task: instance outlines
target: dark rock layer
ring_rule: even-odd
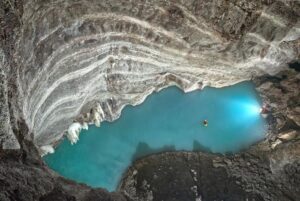
[[[162,200],[167,201],[201,201],[226,200],[231,201],[254,200],[261,201],[261,200],[284,201],[297,200],[300,196],[300,162],[299,158],[300,150],[300,142],[293,144],[284,144],[274,151],[266,150],[257,146],[249,151],[231,156],[223,156],[206,153],[178,152],[173,152],[154,155],[138,161],[129,169],[119,189],[131,200],[138,201],[158,201]]]
[[[0,152],[0,200],[3,201],[127,201],[121,194],[114,193],[110,193],[103,189],[93,189],[83,184],[79,184],[73,181],[63,178],[55,173],[46,166],[41,159],[37,150],[31,142],[24,141],[22,144],[22,150],[6,150]]]

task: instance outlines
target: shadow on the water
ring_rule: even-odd
[[[194,140],[193,143],[193,151],[199,151],[209,153],[211,152],[211,149],[206,146],[205,146],[198,141],[196,140]]]
[[[173,145],[166,145],[160,148],[151,148],[147,143],[143,142],[139,142],[137,146],[136,150],[132,157],[132,162],[136,160],[149,155],[154,154],[170,151],[176,151],[175,146]]]
[[[192,151],[197,152],[209,153],[211,154],[218,155],[222,155],[229,156],[234,155],[234,154],[243,152],[249,149],[250,144],[249,143],[245,144],[241,144],[237,149],[236,151],[227,151],[223,153],[217,153],[213,152],[210,148],[205,146],[198,141],[196,140],[194,140],[193,143],[193,147]],[[256,141],[258,142],[253,142],[256,143],[257,143],[261,141],[261,140]]]
[[[136,148],[136,150],[132,157],[132,162],[143,157],[164,152],[181,151],[185,151],[183,150],[176,150],[175,146],[173,145],[166,145],[160,148],[153,148],[149,146],[146,142],[139,142]],[[205,146],[198,141],[194,139],[193,143],[193,147],[192,151],[199,151],[207,153],[211,153],[212,152],[211,149]],[[188,151],[187,149],[186,151]]]

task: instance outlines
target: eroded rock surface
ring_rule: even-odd
[[[51,145],[58,141],[74,120],[83,124],[85,122],[99,124],[104,120],[112,121],[119,117],[122,108],[128,104],[140,104],[151,92],[175,84],[187,92],[208,85],[217,87],[226,86],[264,74],[275,74],[299,57],[300,20],[298,11],[300,6],[298,1],[250,1],[246,0],[230,1],[179,0],[171,1],[154,0],[146,1],[109,0],[105,1],[91,0],[66,1],[56,0],[50,1],[28,0],[23,2],[23,7],[18,9],[21,1],[4,1],[3,20],[3,27],[8,30],[5,35],[10,42],[9,47],[5,46],[3,51],[12,46],[14,50],[7,54],[10,72],[7,78],[16,83],[7,89],[13,94],[10,100],[14,118],[24,118],[33,136],[28,136],[39,146]],[[20,22],[16,30],[12,28],[10,15]],[[69,137],[77,139],[77,135],[74,131]]]
[[[8,83],[7,75],[9,71],[8,65],[6,61],[5,56],[1,49],[0,50],[0,115],[0,148],[7,149],[18,149],[20,148],[19,143],[14,133],[13,132],[11,125],[11,121],[9,109],[8,94]]]
[[[266,105],[269,111],[267,117],[269,125],[269,131],[267,137],[268,142],[274,143],[278,143],[285,142],[291,140],[300,138],[300,124],[299,126],[300,116],[299,110],[300,102],[300,73],[294,70],[287,70],[279,73],[275,76],[264,76],[258,77],[253,80],[256,85],[259,92],[263,100],[263,104]]]
[[[206,153],[201,153],[184,152],[164,153],[148,157],[135,162],[125,175],[120,185],[119,190],[125,194],[129,200],[140,201],[176,200],[180,201],[201,200],[209,201],[214,200],[228,200],[232,201],[249,200],[261,200],[280,201],[297,200],[300,196],[300,127],[295,120],[298,116],[294,113],[294,118],[290,118],[291,111],[295,111],[300,104],[300,73],[293,70],[284,71],[275,76],[261,76],[253,80],[257,86],[258,91],[262,94],[263,102],[268,105],[269,112],[267,118],[269,125],[269,132],[264,141],[239,154],[229,156],[225,156]]]
[[[23,141],[21,148],[21,150],[8,150],[0,152],[0,200],[3,201],[126,201],[125,197],[120,194],[114,193],[110,193],[103,189],[94,189],[83,184],[79,184],[73,181],[65,179],[58,175],[47,167],[42,161],[39,155],[39,153],[35,146],[30,142]]]
[[[231,156],[221,156],[205,153],[177,152],[154,155],[137,161],[129,170],[120,186],[120,191],[124,193],[129,200],[136,201],[198,201],[202,200],[206,201],[221,200],[236,201],[247,200],[264,201],[262,200],[283,201],[297,200],[300,195],[300,142],[290,144],[286,144],[282,145],[274,151],[261,147],[239,154]]]

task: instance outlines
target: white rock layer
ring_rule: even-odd
[[[20,37],[16,44],[16,63],[21,64],[16,69],[17,75],[19,107],[33,137],[36,145],[41,146],[56,143],[67,130],[67,136],[74,144],[78,139],[78,134],[82,128],[86,128],[86,123],[95,123],[98,127],[103,120],[112,121],[119,117],[123,107],[128,104],[135,105],[141,103],[150,93],[175,84],[186,92],[207,86],[221,87],[231,85],[266,73],[275,74],[284,68],[288,62],[299,58],[300,18],[291,5],[276,1],[263,4],[259,1],[245,1],[229,2],[224,0],[218,1],[185,1],[181,0],[169,1],[152,0],[148,1],[106,0],[101,1],[95,0],[61,1],[63,0],[41,1],[28,0],[25,4]]]

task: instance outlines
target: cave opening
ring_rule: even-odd
[[[204,151],[222,154],[235,153],[263,139],[267,129],[266,120],[259,114],[262,104],[259,96],[252,82],[243,82],[229,87],[219,88],[206,87],[201,91],[197,90],[186,94],[176,87],[171,87],[151,95],[141,105],[125,107],[120,118],[113,122],[103,122],[100,128],[91,125],[87,131],[81,131],[79,143],[73,145],[66,139],[58,146],[54,154],[45,155],[44,159],[51,168],[66,177],[89,185],[93,187],[103,187],[110,191],[115,191],[124,171],[137,159],[152,154],[169,151]],[[208,122],[207,127],[203,123],[204,119]]]

